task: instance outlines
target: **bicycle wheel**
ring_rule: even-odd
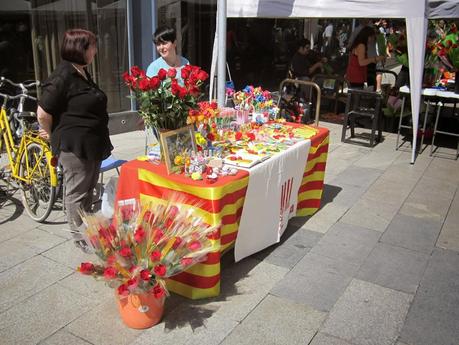
[[[36,143],[31,143],[26,147],[27,153],[23,154],[21,160],[20,175],[31,183],[23,183],[21,188],[22,200],[25,209],[31,218],[38,222],[44,222],[51,212],[56,196],[56,187],[51,186],[51,182],[49,165],[46,159],[43,147]]]

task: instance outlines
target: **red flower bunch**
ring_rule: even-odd
[[[219,227],[208,225],[200,218],[193,214],[193,207],[179,203],[176,197],[172,197],[167,205],[157,204],[123,206],[118,212],[113,223],[109,224],[107,220],[96,215],[84,215],[85,222],[88,226],[86,232],[92,247],[100,260],[99,265],[91,262],[84,262],[76,269],[81,273],[104,281],[111,287],[116,288],[120,296],[142,292],[153,293],[155,297],[160,298],[167,294],[164,279],[175,275],[204,260],[209,252],[219,251],[219,242],[214,239]]]
[[[133,92],[138,102],[139,108],[139,113],[144,119],[146,126],[161,129],[177,129],[186,125],[188,111],[197,107],[197,102],[201,94],[201,87],[204,81],[208,78],[208,74],[199,67],[190,65],[187,65],[180,69],[181,79],[177,78],[177,69],[171,68],[168,70],[160,69],[157,76],[147,77],[145,71],[134,65],[129,72],[123,73],[123,78],[126,84]]]

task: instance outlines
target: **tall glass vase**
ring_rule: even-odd
[[[162,160],[161,159],[160,135],[158,129],[154,127],[145,127],[145,155],[152,159]]]

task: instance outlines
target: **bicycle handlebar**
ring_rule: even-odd
[[[21,98],[27,98],[32,100],[35,101],[37,100],[37,98],[29,95],[27,94],[20,94],[13,96],[1,93],[0,92],[0,97],[2,97],[8,100],[11,100]]]
[[[0,82],[6,82],[13,86],[21,88],[22,90],[36,86],[39,86],[41,82],[37,81],[31,81],[28,83],[15,83],[8,79],[3,77],[0,77]]]

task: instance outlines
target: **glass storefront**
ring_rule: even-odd
[[[44,81],[60,61],[60,48],[63,33],[68,29],[77,27],[86,28],[96,33],[98,40],[98,53],[92,66],[91,74],[98,84],[107,94],[109,100],[108,112],[117,112],[131,110],[130,100],[126,97],[129,93],[122,80],[121,74],[129,67],[128,54],[127,24],[127,0],[114,1],[110,0],[59,0],[55,1],[47,0],[18,1],[0,0],[0,67],[0,75],[10,78],[16,82],[33,79]]]
[[[60,62],[60,47],[63,34],[67,29],[79,27],[91,30],[98,36],[98,53],[91,67],[91,74],[100,87],[107,93],[109,102],[108,109],[110,113],[131,111],[131,100],[127,97],[129,93],[122,79],[123,72],[129,69],[130,62],[146,69],[153,58],[154,47],[152,41],[153,25],[170,25],[176,28],[178,35],[178,52],[189,59],[192,64],[197,65],[210,72],[214,37],[216,25],[216,0],[51,0],[0,0],[0,75],[17,82],[34,79],[44,81]],[[157,18],[153,18],[155,11],[150,10],[155,4]]]

